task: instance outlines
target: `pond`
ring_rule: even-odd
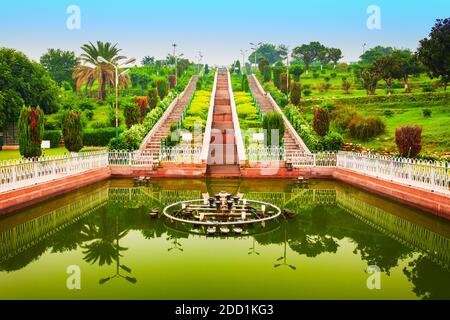
[[[102,182],[16,213],[0,220],[0,299],[364,299],[450,299],[450,223],[413,209],[334,181],[312,181],[306,186],[296,186],[291,181],[273,180],[159,180],[138,187],[128,180],[111,180]],[[296,213],[292,219],[281,218],[265,226],[256,226],[245,235],[224,237],[210,237],[194,232],[188,227],[170,222],[163,218],[153,219],[148,214],[154,208],[162,208],[175,202],[202,198],[202,193],[216,194],[223,190],[233,194],[243,193],[247,199],[268,202]],[[69,290],[67,284],[74,274],[79,275],[80,290]]]

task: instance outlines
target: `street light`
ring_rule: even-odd
[[[255,44],[254,43],[250,43],[250,46],[251,44],[253,51],[254,49],[255,57],[255,66],[257,66],[257,52],[259,48],[262,44],[260,41],[259,43]]]
[[[246,49],[242,49],[240,50],[242,57],[243,55],[243,60],[242,67],[244,70],[245,65],[245,61],[246,53],[249,51]]]
[[[203,55],[201,51],[199,51],[198,56],[198,76],[200,73],[200,64],[203,58]]]
[[[287,70],[286,68],[287,78],[287,97],[289,103],[289,101],[289,70],[289,62],[290,64],[289,57],[289,52],[290,54],[289,46],[286,46],[286,62]]]
[[[115,83],[116,105],[116,147],[118,147],[119,141],[119,87],[119,78],[129,72],[129,65],[135,62],[136,60],[135,58],[131,58],[127,60],[123,63],[114,64],[101,56],[97,56],[97,60],[99,63],[108,64],[114,67],[115,71]],[[119,74],[119,70],[120,68],[124,68],[127,70],[125,70]]]

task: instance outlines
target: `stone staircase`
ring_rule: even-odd
[[[260,107],[263,114],[276,111],[276,110],[269,98],[264,92],[262,92],[257,82],[253,76],[248,76],[250,88]],[[287,124],[284,136],[284,146],[286,154],[289,154],[293,152],[302,152],[309,153],[309,151],[305,149],[304,144],[300,143],[295,137],[295,133],[293,131]]]
[[[161,144],[161,140],[165,139],[170,132],[170,128],[172,124],[178,124],[182,117],[183,113],[185,109],[189,103],[195,91],[198,77],[197,76],[193,76],[185,91],[178,99],[175,106],[170,113],[163,122],[159,123],[158,129],[144,142],[143,147],[141,151],[147,152],[151,152],[155,155],[159,155]]]
[[[237,154],[237,150],[231,106],[231,99],[229,90],[228,73],[226,69],[220,69],[218,72],[212,128],[212,134],[210,144],[207,172],[208,177],[233,178],[240,177],[240,168]]]

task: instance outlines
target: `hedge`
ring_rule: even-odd
[[[100,129],[88,129],[84,130],[83,135],[83,142],[85,146],[101,147],[106,146],[107,146],[111,139],[115,137],[116,133],[116,129],[114,128],[104,128]],[[123,132],[123,128],[119,128],[119,134]]]
[[[50,143],[51,148],[58,148],[60,144],[62,135],[62,132],[59,130],[47,130],[49,131],[45,131],[43,136],[43,140],[47,140],[51,142]]]
[[[393,103],[416,102],[431,102],[450,101],[450,93],[444,92],[432,92],[428,93],[400,94],[395,94],[390,96],[386,95],[365,96],[353,97],[349,97],[333,99],[334,103],[338,105],[361,105],[365,104],[386,103]],[[300,102],[300,106],[308,106],[319,105],[323,102],[331,99],[318,99],[314,100],[305,100]]]

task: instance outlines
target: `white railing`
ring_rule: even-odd
[[[82,153],[75,155],[65,155],[57,156],[5,161],[0,162],[0,192],[10,191],[15,189],[53,180],[99,168],[103,168],[108,166],[108,152],[104,151],[96,152]]]
[[[144,166],[153,168],[157,166],[158,162],[158,155],[150,151],[131,151],[133,152],[125,151],[109,151],[109,165],[114,166]]]
[[[202,163],[206,164],[208,162],[210,145],[212,134],[212,127],[214,116],[215,97],[216,95],[217,90],[218,74],[218,69],[217,69],[215,74],[214,81],[211,98],[210,101],[210,107],[208,112],[207,123],[206,121],[205,132],[203,138],[203,144],[202,148],[201,159]]]
[[[255,146],[253,147],[248,147],[246,150],[246,157],[249,162],[268,162],[281,161],[285,161],[285,151],[283,147],[271,146]]]
[[[450,170],[448,162],[418,160],[418,159],[395,158],[384,156],[376,155],[340,152],[337,156],[337,167],[343,168],[362,173],[371,176],[409,185],[434,191],[438,191],[450,194]]]
[[[160,151],[159,157],[159,161],[162,162],[176,163],[185,164],[197,164],[201,163],[201,159],[202,147],[181,146],[176,147],[162,147]]]
[[[299,151],[290,151],[286,153],[286,161],[292,164],[293,168],[309,167],[313,167],[317,166],[324,167],[335,167],[337,163],[337,154],[332,152],[326,152],[313,154],[311,153],[307,153]]]
[[[237,148],[238,161],[242,164],[245,163],[246,159],[246,153],[244,144],[241,131],[239,119],[235,102],[234,97],[230,73],[227,70],[228,84],[228,88],[230,99],[230,100],[232,115],[234,130],[235,139]]]

